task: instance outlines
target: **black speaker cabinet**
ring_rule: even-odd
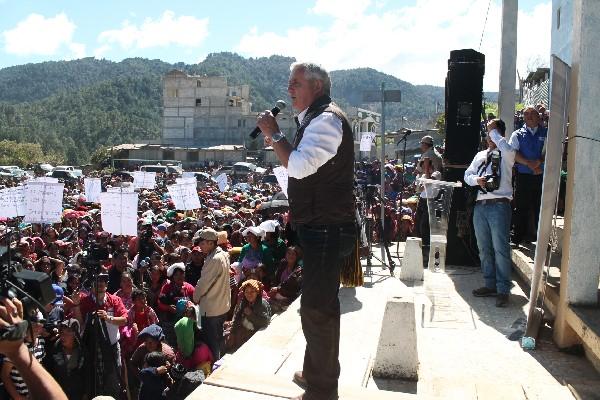
[[[444,157],[448,165],[468,165],[476,154],[480,141],[480,126],[482,111],[483,78],[485,70],[485,55],[472,49],[452,50],[448,62],[448,70],[445,89],[445,127],[446,139]]]

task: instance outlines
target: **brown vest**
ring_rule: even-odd
[[[302,138],[305,129],[313,119],[324,112],[330,112],[337,116],[342,122],[343,138],[335,156],[324,164],[313,174],[301,179],[289,177],[288,186],[288,194],[292,220],[294,224],[320,225],[328,225],[355,221],[355,206],[353,190],[354,178],[353,166],[354,160],[354,140],[352,131],[346,117],[340,108],[332,102],[329,96],[321,96],[309,108],[294,138],[293,147],[297,148]]]

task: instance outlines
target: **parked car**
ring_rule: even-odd
[[[244,176],[255,172],[257,168],[258,167],[254,164],[246,162],[238,162],[233,165],[233,174],[237,176]]]
[[[173,174],[180,175],[183,173],[183,169],[181,167],[173,165],[166,165],[166,166],[158,164],[159,165],[144,165],[140,167],[140,171],[149,172],[163,173],[168,174]]]
[[[261,180],[261,183],[265,184],[266,183],[270,184],[274,184],[278,183],[276,176],[274,174],[270,174],[268,175],[264,175]]]
[[[23,177],[24,176],[29,176],[29,174],[24,170],[17,166],[0,166],[0,170],[5,173],[7,173],[14,177],[19,178]]]
[[[233,175],[234,171],[233,166],[222,166],[222,167],[213,172],[211,176],[216,177],[224,173],[227,175]]]
[[[50,173],[50,177],[55,178],[56,178],[65,182],[76,182],[80,179],[78,177],[74,175],[71,171],[65,170],[54,170],[54,171]]]
[[[72,166],[56,166],[53,170],[53,171],[58,170],[58,171],[62,170],[71,172],[74,176],[79,177],[80,177],[84,174],[83,173],[81,169],[78,169]]]

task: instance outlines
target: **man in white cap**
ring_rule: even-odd
[[[432,136],[426,135],[420,140],[420,147],[422,154],[417,164],[416,169],[419,178],[441,180],[441,172],[443,167],[442,163],[442,159],[435,149]],[[418,191],[420,191],[419,201],[416,213],[416,218],[415,235],[422,238],[422,242],[424,246],[428,246],[430,242],[429,217],[427,202],[427,197],[423,185],[417,185]]]
[[[200,305],[201,313],[201,323],[207,343],[212,352],[215,361],[220,359],[224,343],[223,336],[223,326],[230,308],[231,298],[229,267],[229,255],[217,245],[218,234],[213,228],[207,228],[200,231],[197,236],[200,240],[198,245],[206,256],[201,276],[196,285],[193,297],[194,302]]]

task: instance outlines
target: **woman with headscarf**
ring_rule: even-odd
[[[270,321],[271,315],[271,311],[269,303],[260,295],[263,291],[263,287],[262,283],[253,279],[245,281],[241,286],[239,291],[243,293],[243,297],[236,307],[233,318],[226,333],[225,340],[226,348],[231,351],[235,351],[247,341],[259,330],[267,327]]]
[[[264,231],[258,227],[250,226],[243,231],[243,235],[247,243],[241,250],[236,270],[240,271],[244,269],[254,269],[261,263],[264,265],[268,276],[273,276],[274,272],[275,264],[271,250],[262,242],[262,238],[264,235]]]
[[[189,301],[186,305],[183,317],[179,319],[175,325],[175,330],[177,342],[176,360],[188,370],[193,370],[202,369],[206,377],[210,374],[212,363],[214,359],[209,346],[200,340],[201,334],[198,324],[200,317],[197,306]]]
[[[300,264],[301,258],[301,254],[300,249],[296,246],[291,246],[287,249],[285,258],[281,262],[276,274],[274,286],[269,290],[269,302],[275,313],[285,310],[301,293],[302,281],[302,268]]]

